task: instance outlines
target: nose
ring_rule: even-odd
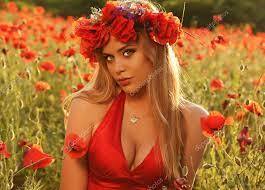
[[[117,75],[121,74],[120,73],[125,71],[126,69],[125,63],[121,60],[117,59],[116,60],[114,68]]]

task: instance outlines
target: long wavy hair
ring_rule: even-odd
[[[168,44],[164,45],[159,44],[150,39],[146,31],[143,27],[136,27],[137,36],[142,35],[144,49],[148,49],[148,52],[144,51],[144,55],[153,65],[154,72],[151,73],[151,79],[146,84],[148,96],[151,97],[152,109],[157,125],[159,132],[159,144],[161,152],[164,170],[168,180],[171,182],[176,178],[181,176],[181,166],[180,161],[183,154],[183,134],[181,122],[182,118],[181,108],[184,104],[184,95],[181,87],[180,74],[180,66],[172,46]],[[75,97],[83,98],[90,102],[102,104],[111,102],[119,93],[119,86],[109,72],[105,61],[102,54],[102,48],[96,50],[96,55],[98,62],[90,82],[79,91],[68,95],[64,100],[62,106],[65,116],[65,124],[71,102]],[[155,13],[162,9],[159,4],[144,0],[126,0],[126,2],[130,1],[144,3],[148,4]],[[137,38],[138,43],[139,38]]]

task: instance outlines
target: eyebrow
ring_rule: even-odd
[[[120,52],[121,51],[129,46],[134,46],[136,44],[130,43],[132,44],[128,44],[118,49],[117,52]],[[102,52],[103,55],[112,55],[110,54],[109,54]]]

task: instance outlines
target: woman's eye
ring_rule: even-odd
[[[122,54],[125,55],[127,58],[128,54],[130,54],[126,52],[130,52],[134,53],[136,51],[132,49],[129,49],[127,50]],[[126,54],[127,54],[127,55],[126,55]]]
[[[105,60],[107,61],[111,61],[112,59],[111,60],[110,56],[105,56]]]

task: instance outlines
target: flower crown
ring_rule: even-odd
[[[137,34],[135,30],[135,26],[139,26],[144,27],[152,40],[162,45],[168,43],[171,45],[175,43],[182,33],[182,27],[179,18],[175,16],[170,11],[169,13],[152,11],[150,5],[135,1],[130,0],[128,1],[125,0],[121,1],[108,1],[102,9],[91,8],[92,13],[89,18],[81,17],[74,23],[74,32],[76,36],[81,37],[80,52],[85,58],[89,58],[89,62],[93,63],[97,62],[94,50],[105,46],[108,42],[111,34],[120,41],[125,43],[129,41],[136,41],[137,37]]]

